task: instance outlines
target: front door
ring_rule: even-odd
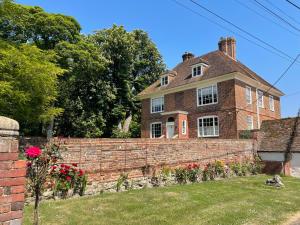
[[[167,122],[166,125],[166,129],[167,135],[166,133],[167,138],[172,138],[174,135],[174,131],[175,127],[174,122]]]

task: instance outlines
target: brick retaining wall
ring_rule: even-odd
[[[117,180],[121,173],[128,173],[130,178],[144,177],[143,170],[145,167],[149,167],[153,170],[166,166],[170,167],[174,167],[191,163],[198,163],[201,165],[220,159],[225,161],[242,160],[246,158],[252,158],[257,149],[256,142],[252,140],[192,139],[186,140],[148,139],[73,139],[66,139],[52,139],[56,143],[60,143],[63,148],[62,153],[65,163],[78,163],[79,167],[87,171],[89,178],[89,183],[103,183]],[[20,141],[23,146],[29,143],[36,145],[45,143],[44,139],[29,138]]]
[[[11,122],[8,118],[4,119],[0,116],[0,225],[21,225],[22,221],[23,213],[25,184],[26,166],[26,162],[18,159],[18,151],[19,151],[17,138],[9,136],[7,126],[3,126],[3,120]],[[4,132],[6,136],[2,136]]]

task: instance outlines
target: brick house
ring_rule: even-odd
[[[161,78],[137,95],[142,102],[141,129],[141,137],[146,138],[188,138],[205,137],[238,138],[240,131],[246,130],[259,129],[260,125],[263,120],[271,120],[280,118],[280,98],[283,94],[279,89],[271,88],[270,84],[254,72],[241,63],[236,58],[236,42],[234,38],[230,37],[226,38],[221,38],[218,44],[219,49],[196,58],[192,53],[184,53],[182,57],[182,61],[172,70],[166,72],[159,77]]]

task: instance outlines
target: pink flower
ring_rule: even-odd
[[[36,158],[40,156],[42,152],[40,148],[35,146],[31,146],[33,147],[29,147],[25,152],[26,156],[30,158]]]
[[[67,176],[66,179],[67,181],[71,181],[71,177],[69,176]]]

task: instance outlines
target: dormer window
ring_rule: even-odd
[[[161,78],[161,86],[164,86],[168,85],[169,80],[167,75],[162,77]]]
[[[196,66],[195,64],[192,68],[192,77],[201,76],[203,75],[203,66],[198,64]]]

